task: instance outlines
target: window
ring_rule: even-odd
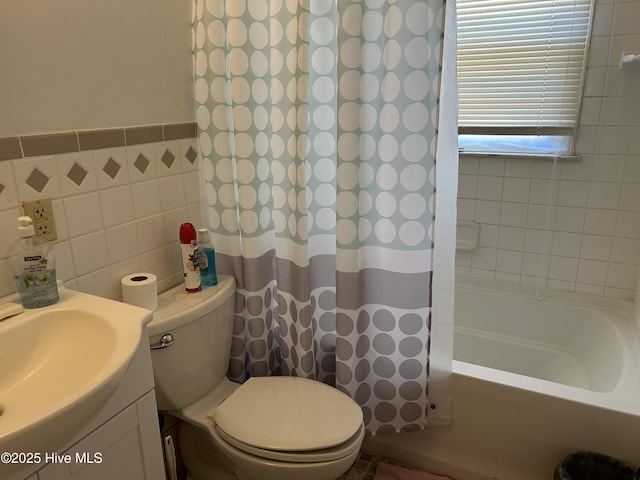
[[[593,0],[457,0],[458,30],[459,142],[462,153],[492,153],[540,155],[571,155],[573,137],[579,113],[593,4]]]

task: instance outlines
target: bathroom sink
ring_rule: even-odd
[[[0,452],[39,452],[43,457],[46,452],[54,452],[64,446],[97,412],[115,390],[124,374],[138,346],[146,325],[151,319],[151,311],[60,287],[60,301],[55,305],[31,310],[25,309],[22,313],[0,321]],[[15,295],[0,299],[0,304],[19,301]],[[0,465],[1,470],[12,465]]]

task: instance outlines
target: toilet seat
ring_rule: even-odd
[[[281,451],[257,448],[240,442],[228,435],[217,426],[216,431],[221,438],[228,443],[239,450],[252,455],[270,460],[292,463],[312,463],[329,462],[347,457],[356,450],[359,450],[364,434],[364,425],[361,425],[360,429],[346,442],[337,446],[311,451]]]
[[[220,404],[210,415],[214,420],[217,432],[226,442],[247,453],[269,459],[292,462],[320,462],[342,458],[358,448],[364,434],[362,411],[358,405],[346,395],[334,388],[320,382],[300,377],[252,377]]]

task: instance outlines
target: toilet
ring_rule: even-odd
[[[221,275],[218,284],[196,293],[186,293],[182,284],[159,295],[157,308],[148,326],[158,408],[182,420],[179,435],[180,448],[189,480],[219,479],[258,480],[334,480],[347,470],[356,459],[364,436],[363,416],[360,407],[346,395],[334,388],[317,381],[296,377],[253,377],[241,385],[226,379],[230,353],[234,312],[235,282],[234,277]]]

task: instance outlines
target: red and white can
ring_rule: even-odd
[[[191,223],[183,223],[180,227],[180,237],[183,271],[185,282],[185,288],[187,292],[196,292],[201,290],[201,282],[199,262],[199,255],[196,231],[194,227]]]

